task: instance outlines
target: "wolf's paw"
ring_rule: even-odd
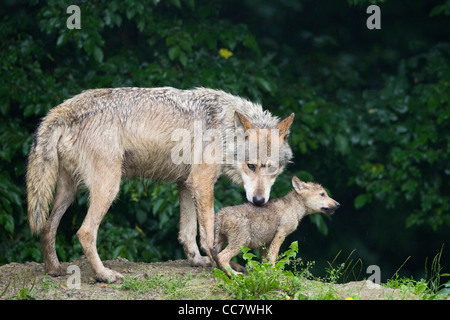
[[[230,260],[230,265],[233,271],[237,274],[247,274],[247,271],[245,267],[235,262],[231,261]]]
[[[194,258],[190,259],[189,260],[190,265],[196,267],[211,267],[212,265],[210,258],[207,256],[195,256]]]
[[[60,263],[59,265],[55,266],[45,266],[45,270],[46,274],[47,274],[54,277],[63,276],[67,275],[66,274],[66,271]]]
[[[123,278],[123,275],[118,272],[115,271],[107,268],[105,268],[100,272],[98,272],[95,276],[96,280],[100,282],[112,283],[117,281],[118,280]]]

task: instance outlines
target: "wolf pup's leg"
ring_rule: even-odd
[[[178,239],[183,246],[184,250],[189,262],[193,266],[210,266],[211,262],[209,258],[201,255],[196,241],[197,231],[197,214],[194,201],[191,193],[184,182],[179,182],[178,187],[180,207],[180,227]]]
[[[43,252],[45,263],[45,272],[50,275],[55,276],[65,275],[66,272],[59,262],[55,248],[55,238],[60,221],[62,217],[75,198],[77,189],[76,185],[71,177],[64,169],[60,169],[57,183],[55,199],[53,203],[53,208],[50,216],[46,222],[42,231],[41,238],[41,245]]]
[[[236,273],[240,274],[244,272],[245,272],[242,266],[233,263],[233,269],[230,264],[230,260],[241,252],[240,247],[237,245],[233,243],[229,243],[227,247],[217,255],[217,260],[216,260],[218,267],[224,271],[231,278],[231,274],[230,269]]]
[[[274,266],[281,246],[286,237],[286,233],[282,230],[278,230],[274,238],[269,246],[269,248],[267,254],[268,261]]]
[[[97,234],[99,226],[102,220],[119,191],[121,176],[121,166],[120,161],[114,162],[106,160],[104,161],[98,161],[94,167],[89,171],[90,175],[90,185],[88,185],[90,193],[90,205],[86,216],[80,229],[78,230],[77,235],[82,246],[84,252],[91,265],[94,270],[96,279],[103,282],[115,282],[118,278],[122,278],[121,274],[105,267],[99,257],[96,246],[97,240]]]

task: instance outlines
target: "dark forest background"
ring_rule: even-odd
[[[299,240],[299,254],[303,259],[317,261],[313,273],[321,274],[328,261],[343,262],[349,255],[363,264],[361,277],[367,277],[366,266],[374,264],[380,267],[382,280],[390,278],[401,265],[401,274],[418,278],[427,277],[432,259],[444,245],[441,261],[444,271],[449,271],[450,183],[450,1],[392,1],[341,0],[335,1],[294,0],[174,0],[22,1],[4,0],[0,6],[0,262],[43,261],[38,238],[31,235],[27,223],[24,177],[27,157],[35,130],[49,109],[83,90],[92,88],[134,86],[144,87],[171,86],[188,89],[198,86],[217,88],[260,102],[274,114],[283,117],[296,112],[289,140],[295,155],[294,161],[278,179],[272,190],[272,197],[284,196],[291,188],[291,175],[320,182],[342,206],[331,218],[319,215],[308,217],[285,242],[285,249],[293,240]],[[155,261],[184,258],[182,247],[177,240],[179,207],[176,186],[170,183],[155,184],[144,180],[123,181],[120,195],[103,222],[99,234],[98,249],[103,260],[120,256],[133,261]],[[57,251],[62,260],[68,261],[83,254],[75,234],[87,210],[88,194],[80,190],[76,201],[64,216],[57,238]],[[243,190],[221,178],[216,186],[215,209],[244,202]],[[375,3],[381,8],[381,29],[368,30],[366,7]],[[81,8],[81,29],[68,29],[65,24],[70,15],[65,11],[73,3]]]

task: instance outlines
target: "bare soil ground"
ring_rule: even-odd
[[[124,290],[122,281],[115,284],[100,283],[95,281],[93,272],[86,258],[83,256],[71,262],[63,264],[66,269],[71,264],[79,267],[81,272],[81,288],[72,288],[68,280],[71,275],[56,277],[46,276],[43,263],[30,262],[22,264],[14,263],[0,266],[0,295],[5,292],[0,299],[23,298],[26,294],[30,298],[46,300],[112,300],[143,299],[147,300],[190,299],[208,300],[213,299],[229,299],[229,295],[223,289],[218,286],[213,274],[213,268],[201,268],[191,267],[186,260],[181,260],[152,263],[141,263],[131,262],[122,258],[117,258],[113,260],[104,261],[105,266],[121,273],[134,279],[155,279],[154,286],[141,291],[138,287],[131,290]],[[403,293],[399,290],[385,288],[368,281],[358,281],[345,284],[334,285],[335,295],[341,299],[357,294],[361,300],[414,299],[418,297]],[[311,288],[317,287],[311,284]]]

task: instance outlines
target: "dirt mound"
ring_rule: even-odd
[[[45,275],[44,264],[32,262],[22,264],[14,263],[0,266],[0,294],[10,285],[1,299],[17,298],[21,294],[28,294],[30,298],[41,299],[70,300],[115,300],[138,299],[167,299],[167,290],[158,290],[158,283],[155,283],[155,290],[121,290],[121,283],[115,284],[100,283],[95,280],[93,271],[86,258],[83,256],[71,262],[62,264],[66,269],[72,265],[79,267],[81,278],[79,289],[76,287],[76,283],[71,276],[76,274],[72,272],[66,276],[52,277]],[[191,267],[186,260],[182,260],[153,263],[135,263],[122,258],[117,258],[113,260],[104,261],[105,266],[135,279],[149,279],[156,276],[164,288],[164,281],[168,283],[184,278],[193,283],[209,282],[209,286],[216,284],[211,270]]]
[[[144,299],[148,300],[159,299],[226,299],[230,296],[221,288],[217,284],[211,268],[201,268],[191,267],[186,260],[181,260],[152,263],[135,263],[122,258],[104,261],[105,266],[121,273],[125,276],[124,280],[116,284],[99,283],[95,281],[93,272],[87,260],[84,256],[63,265],[66,269],[70,266],[77,266],[80,272],[81,280],[78,287],[71,277],[74,273],[58,277],[45,276],[44,264],[32,262],[22,264],[14,263],[0,266],[0,295],[5,292],[0,299],[25,298],[53,300],[113,300]],[[359,281],[333,285],[336,297],[342,299],[357,294],[361,300],[412,299],[418,298],[410,294],[406,295],[399,290],[385,288],[368,281]],[[134,280],[150,280],[140,282]],[[317,287],[312,284],[312,288]]]

